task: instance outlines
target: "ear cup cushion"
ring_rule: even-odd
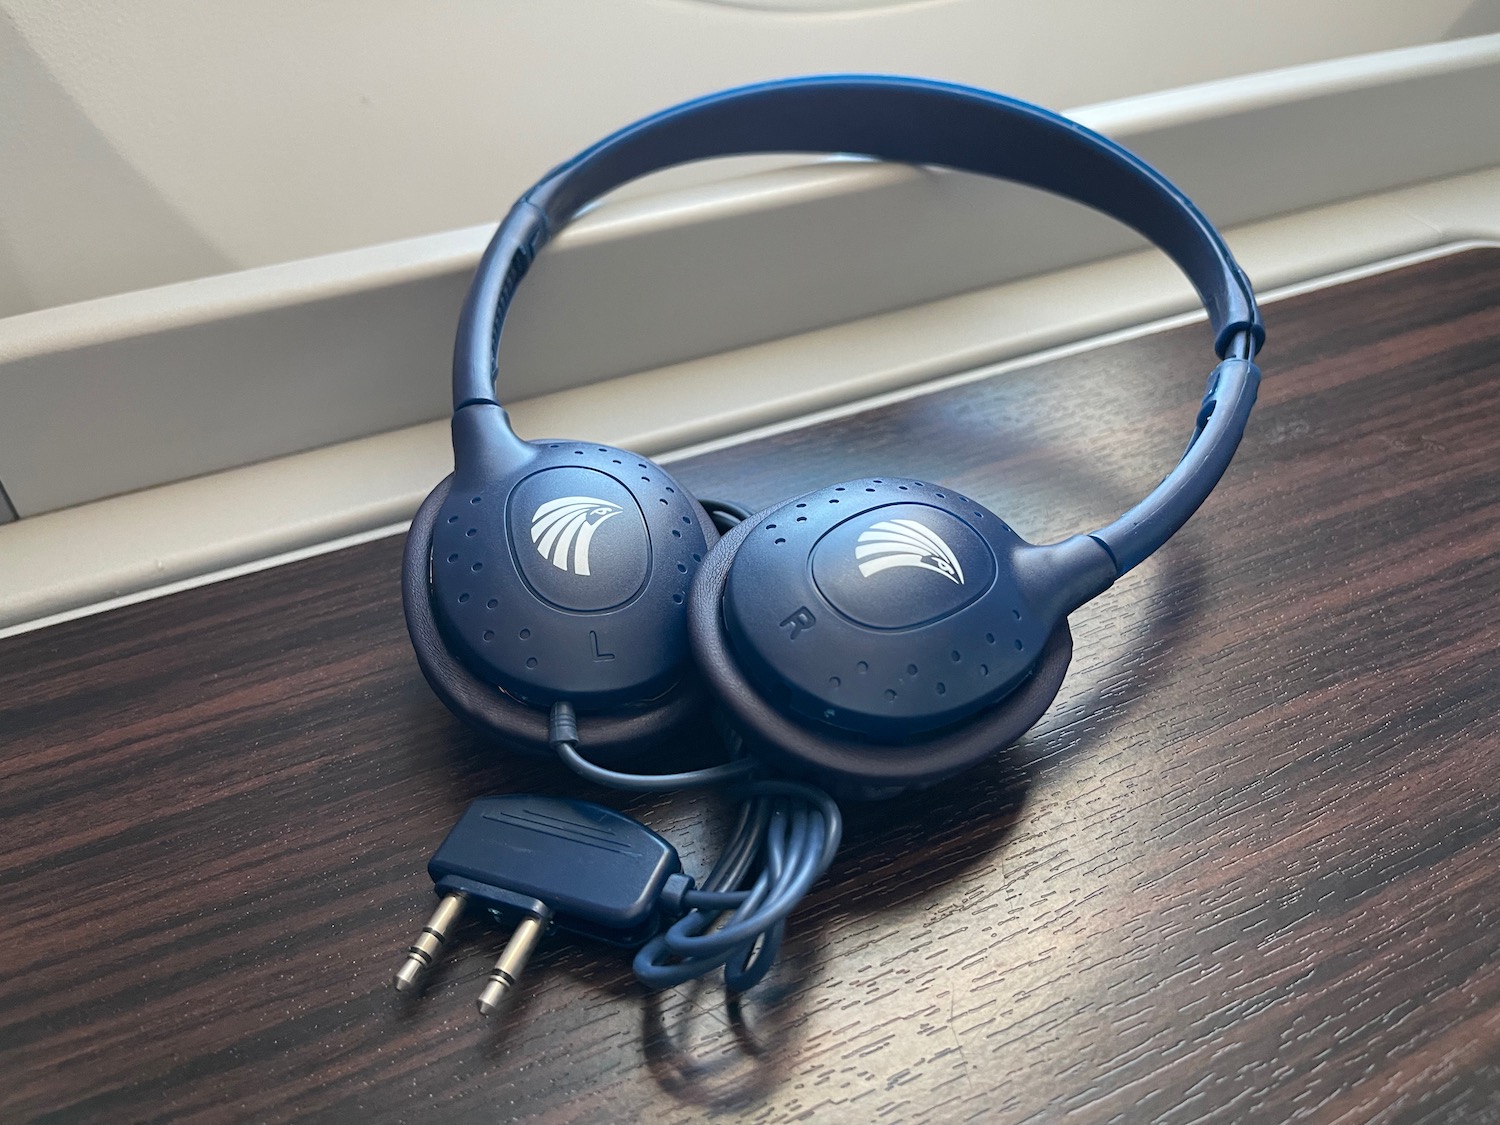
[[[443,640],[432,611],[429,579],[431,538],[436,519],[451,486],[452,476],[440,483],[418,509],[407,535],[402,568],[403,604],[407,627],[420,668],[434,692],[452,712],[473,726],[527,752],[550,756],[547,712],[517,701],[477,677],[455,658]],[[577,715],[580,741],[591,759],[607,766],[635,757],[695,718],[702,718],[708,699],[697,676],[688,676],[663,695],[638,708],[613,713]],[[708,542],[713,545],[719,536],[710,516],[695,501],[693,506]]]
[[[1041,718],[1060,690],[1072,653],[1072,638],[1065,619],[1048,637],[1031,675],[1015,692],[988,709],[943,732],[897,745],[876,744],[829,729],[817,730],[785,715],[763,697],[741,671],[728,644],[720,613],[726,582],[736,551],[765,512],[726,533],[705,559],[690,590],[688,610],[689,635],[694,655],[704,678],[746,738],[752,752],[786,771],[817,779],[841,796],[864,798],[884,797],[931,785],[975,765],[1016,740]]]

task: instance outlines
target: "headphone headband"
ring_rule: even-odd
[[[873,76],[824,76],[767,82],[718,93],[649,116],[607,137],[549,173],[515,204],[495,234],[480,263],[460,318],[453,370],[454,408],[497,401],[494,384],[500,331],[515,288],[541,248],[586,204],[631,180],[666,167],[721,156],[780,152],[857,154],[897,162],[943,166],[1023,183],[1088,205],[1134,228],[1169,255],[1193,283],[1209,315],[1221,364],[1213,374],[1196,434],[1181,464],[1141,504],[1093,536],[1109,553],[1122,574],[1161,545],[1205,499],[1231,458],[1254,398],[1259,373],[1251,362],[1265,335],[1250,283],[1213,226],[1181,191],[1154,169],[1114,142],[1058,114],[989,91],[923,79]]]
[[[1251,358],[1265,337],[1251,286],[1214,228],[1185,195],[1159,173],[1116,143],[1062,116],[1012,98],[964,86],[904,77],[826,76],[775,81],[725,91],[670,108],[623,128],[551,171],[516,204],[493,238],[466,302],[455,353],[454,402],[494,401],[495,358],[501,325],[515,287],[537,253],[583,206],[629,181],[670,166],[722,156],[780,152],[856,154],[897,162],[943,166],[1023,183],[1086,204],[1136,229],[1171,257],[1194,284],[1214,326],[1217,354]]]

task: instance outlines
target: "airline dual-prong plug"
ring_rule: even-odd
[[[525,795],[480,798],[471,804],[430,859],[427,870],[442,900],[411,948],[394,981],[398,992],[413,992],[446,945],[459,919],[476,909],[515,929],[478,998],[479,1011],[487,1016],[497,1011],[520,977],[535,948],[552,926],[625,947],[638,947],[655,934],[663,921],[659,905],[670,879],[676,893],[690,886],[673,845],[635,820],[602,806],[580,801]]]

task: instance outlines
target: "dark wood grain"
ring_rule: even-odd
[[[554,937],[532,965],[522,1001],[500,1029],[480,1021],[472,1001],[504,935],[470,924],[421,1000],[401,1002],[389,979],[431,905],[424,860],[469,798],[529,788],[619,802],[552,767],[490,750],[448,716],[421,681],[400,626],[397,540],[378,542],[0,642],[0,952],[0,1117],[7,1121],[700,1121],[1440,1121],[1500,1118],[1500,253],[1482,250],[1273,304],[1262,400],[1226,484],[1168,549],[1074,618],[1078,654],[1058,705],[1022,745],[972,774],[902,803],[852,808],[844,853],[795,918],[785,959],[762,990],[732,1005],[714,983],[648,996],[620,954]],[[1206,368],[1204,330],[1196,326],[1096,350],[679,463],[674,470],[693,489],[759,505],[832,480],[888,471],[943,481],[984,501],[1033,539],[1056,538],[1114,516],[1180,453]],[[692,869],[723,830],[724,809],[689,797],[624,805],[679,842]]]

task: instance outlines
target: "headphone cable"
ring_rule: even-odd
[[[712,869],[699,886],[683,878],[662,895],[661,905],[677,919],[638,950],[633,966],[637,977],[650,988],[663,988],[705,975],[723,965],[727,987],[737,992],[751,988],[767,974],[779,951],[787,917],[834,858],[842,836],[842,818],[837,803],[826,792],[801,782],[751,777],[761,767],[744,756],[740,738],[730,732],[731,761],[722,765],[674,774],[629,774],[596,765],[579,754],[576,716],[571,703],[557,702],[550,711],[549,742],[564,764],[585,779],[605,786],[640,793],[728,784],[741,801],[734,828]]]

